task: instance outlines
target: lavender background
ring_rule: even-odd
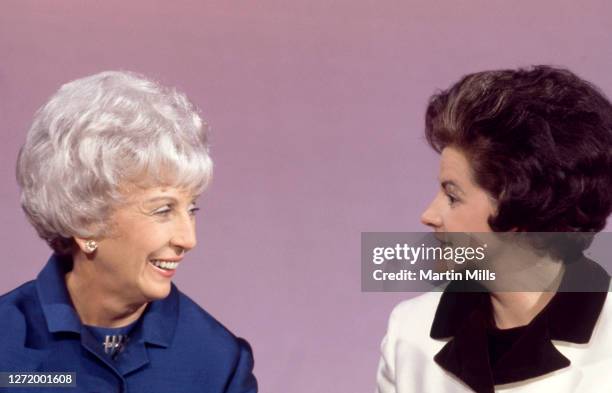
[[[470,71],[544,63],[567,66],[612,95],[612,4],[608,1],[387,1],[379,0],[237,1],[66,1],[4,0],[0,14],[0,163],[0,247],[3,261],[0,292],[4,292],[35,276],[50,253],[26,222],[18,204],[18,192],[14,178],[14,161],[35,110],[64,82],[110,68],[138,71],[187,92],[213,126],[212,140],[216,174],[212,187],[203,201],[199,225],[199,244],[175,277],[179,287],[239,335],[247,337],[255,349],[257,374],[262,392],[372,392],[379,346],[392,305],[411,294],[360,293],[360,241],[361,231],[422,231],[418,218],[436,188],[437,158],[425,145],[422,135],[424,107],[429,96]]]

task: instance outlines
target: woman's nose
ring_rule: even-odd
[[[421,222],[425,225],[433,228],[434,229],[439,229],[442,225],[442,221],[439,213],[436,207],[437,198],[434,199],[430,204],[423,212],[421,216]]]
[[[195,223],[191,216],[185,218],[181,218],[180,222],[176,225],[174,234],[171,240],[172,246],[179,247],[185,251],[188,251],[196,246],[197,243],[195,227]]]

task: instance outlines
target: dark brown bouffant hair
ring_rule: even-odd
[[[455,147],[464,153],[471,165],[473,180],[498,201],[497,215],[489,217],[489,225],[494,231],[549,232],[597,232],[603,229],[612,209],[612,105],[598,88],[567,70],[548,66],[536,66],[528,69],[488,71],[467,75],[448,89],[435,94],[430,100],[426,113],[426,137],[431,146],[438,152],[448,146]],[[580,244],[580,252],[589,244]]]

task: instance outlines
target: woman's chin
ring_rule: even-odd
[[[170,294],[171,286],[171,282],[169,281],[166,283],[149,283],[143,288],[143,292],[148,302],[152,301],[161,300],[165,298]]]
[[[171,288],[172,279],[165,277],[161,277],[155,272],[147,271],[147,274],[143,278],[140,283],[141,292],[145,295],[147,301],[151,301],[160,300],[165,298],[169,295]]]

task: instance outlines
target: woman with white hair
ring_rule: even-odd
[[[72,373],[73,377],[27,379],[17,380],[9,374],[9,386],[29,387],[33,381],[46,385],[71,382],[78,392],[257,392],[257,383],[252,373],[253,361],[251,349],[246,341],[236,337],[175,287],[171,280],[187,252],[196,246],[195,224],[196,200],[206,187],[212,175],[212,162],[208,153],[206,125],[184,95],[140,76],[124,72],[104,72],[65,84],[37,113],[18,158],[17,179],[22,191],[21,202],[29,221],[54,252],[37,278],[1,297],[0,372],[43,372]]]

